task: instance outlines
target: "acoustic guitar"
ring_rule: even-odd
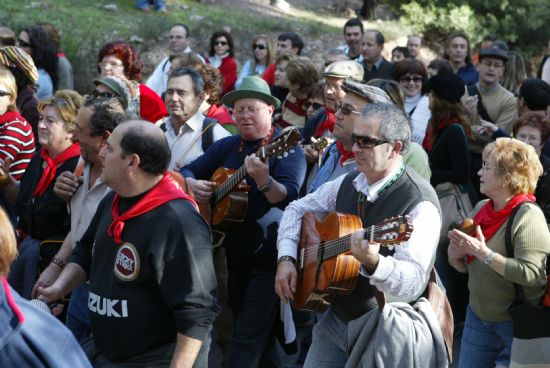
[[[293,308],[322,312],[331,304],[336,295],[346,295],[352,292],[356,284],[360,266],[360,262],[351,254],[351,241],[352,233],[364,231],[363,239],[379,243],[383,246],[393,246],[409,239],[413,229],[411,219],[406,216],[399,216],[387,219],[376,225],[363,229],[361,220],[358,216],[334,212],[327,214],[321,221],[311,211],[304,215],[302,223],[298,253],[297,268],[298,273],[296,289],[293,304]]]
[[[237,170],[222,167],[218,168],[211,177],[210,181],[215,182],[215,189],[209,201],[199,205],[200,212],[211,226],[217,226],[223,228],[236,223],[242,223],[245,217],[248,203],[248,192],[249,188],[243,180],[247,174],[244,164]],[[259,158],[263,160],[273,156],[282,157],[287,155],[289,151],[299,143],[302,138],[297,127],[289,127],[284,129],[280,135],[276,137],[268,144],[261,147],[256,153]]]

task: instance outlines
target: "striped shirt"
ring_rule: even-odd
[[[0,117],[0,160],[11,160],[10,172],[11,176],[17,181],[21,180],[22,176],[35,152],[35,142],[34,137],[30,123],[25,120],[18,112],[9,111]]]

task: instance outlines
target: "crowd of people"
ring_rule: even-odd
[[[305,367],[382,366],[449,366],[452,348],[432,323],[437,311],[425,311],[420,301],[435,266],[452,308],[456,337],[461,339],[458,367],[508,367],[512,349],[512,324],[508,309],[515,297],[513,284],[523,285],[528,303],[539,304],[546,290],[546,261],[550,251],[550,143],[550,86],[543,78],[528,78],[521,55],[494,36],[487,36],[474,55],[467,34],[450,33],[442,58],[423,60],[421,36],[409,35],[406,45],[391,50],[391,61],[383,57],[385,38],[379,30],[364,30],[362,20],[354,18],[344,24],[342,46],[326,45],[325,65],[318,66],[302,53],[306,41],[296,32],[283,32],[275,39],[260,33],[250,41],[251,60],[235,60],[235,37],[227,28],[211,34],[206,52],[191,49],[190,29],[183,23],[169,27],[168,52],[145,80],[139,53],[125,40],[113,40],[101,46],[97,54],[97,76],[84,96],[73,90],[72,64],[61,51],[58,31],[48,22],[23,28],[18,35],[7,27],[0,28],[0,297],[1,319],[0,361],[28,366],[107,367],[149,366],[208,367],[214,345],[223,367],[279,367],[287,354],[298,352],[295,363]],[[318,228],[314,239],[303,236],[312,219],[337,212],[344,230],[344,213],[360,223],[339,253],[324,261],[326,248],[319,243],[348,235],[332,228]],[[463,194],[471,206],[474,231],[449,227],[450,215],[442,207],[442,193],[450,187]],[[372,234],[387,218],[405,216],[414,230],[395,247],[383,248]],[[415,313],[417,331],[392,333],[382,321],[388,314],[375,314],[383,293],[387,307]],[[323,305],[313,311],[291,310],[309,267],[307,251],[319,262],[308,303]],[[342,267],[354,285],[345,293],[341,284],[320,288],[331,279],[330,267]],[[507,226],[511,229],[513,254],[507,253]],[[296,327],[307,332],[297,345]],[[150,12],[147,0],[135,5]],[[165,11],[164,2],[158,1],[155,9]],[[46,312],[40,312],[30,304],[43,305]],[[317,242],[313,249],[302,248],[308,242]],[[547,68],[546,58],[540,67],[543,76]],[[414,334],[433,335],[420,341]]]

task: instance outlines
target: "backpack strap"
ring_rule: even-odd
[[[202,148],[203,152],[207,152],[206,151],[214,142],[214,137],[213,130],[214,125],[218,124],[218,121],[215,119],[207,117],[205,117],[203,121],[202,132]]]
[[[472,84],[472,85],[467,86],[468,95],[471,96],[478,96],[477,109],[479,115],[482,119],[492,123],[494,123],[490,117],[482,101],[482,97],[478,89],[476,84]]]

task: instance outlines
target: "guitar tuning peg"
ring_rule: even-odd
[[[280,155],[277,155],[278,160],[279,159],[280,159],[284,158]]]
[[[292,149],[288,151],[291,153],[295,153],[295,151],[296,150]]]
[[[288,157],[288,152],[284,152],[283,155],[283,157]]]

